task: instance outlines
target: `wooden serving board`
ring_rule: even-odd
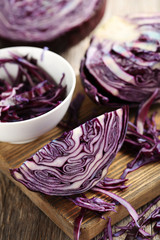
[[[48,217],[72,239],[73,239],[73,235],[74,221],[81,209],[75,205],[64,197],[53,197],[38,193],[32,192],[27,189],[21,184],[15,181],[10,175],[9,168],[14,168],[20,166],[23,161],[24,161],[39,149],[53,139],[59,137],[64,130],[59,127],[58,126],[35,141],[30,143],[17,145],[0,142],[0,170],[14,182]],[[128,175],[129,181],[128,179],[129,188],[123,191],[116,191],[114,192],[127,200],[133,207],[137,209],[153,199],[160,194],[160,166],[159,162],[154,164],[150,164],[143,167]],[[117,207],[117,213],[113,212],[105,213],[106,220],[102,219],[94,213],[90,211],[87,211],[81,226],[81,231],[80,240],[88,240],[93,238],[103,230],[106,225],[107,220],[107,216],[110,216],[112,220],[112,224],[115,224],[129,214],[122,205]],[[113,178],[119,178],[124,168],[129,161],[133,159],[133,155],[129,155],[123,150],[121,150],[116,157],[109,169],[108,177]],[[99,114],[107,110],[96,105],[85,95],[85,100],[82,105],[79,118],[83,121],[94,112],[95,113]],[[78,92],[84,92],[78,77],[77,78],[77,84],[74,98]],[[99,196],[104,199],[108,199],[102,194],[89,191],[87,194],[88,197]],[[160,122],[160,110],[155,121]]]

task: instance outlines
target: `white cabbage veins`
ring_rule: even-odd
[[[13,177],[18,181],[24,184],[28,188],[33,191],[38,191],[50,195],[70,195],[84,192],[91,188],[105,176],[110,165],[116,154],[119,150],[123,142],[126,131],[128,119],[128,107],[125,107],[109,113],[106,113],[83,124],[73,130],[63,134],[60,138],[52,141],[41,149],[25,162],[17,169],[10,170]]]

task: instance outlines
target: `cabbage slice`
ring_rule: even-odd
[[[97,184],[107,173],[108,168],[123,144],[126,132],[128,120],[128,107],[125,106],[114,111],[100,115],[98,117],[88,121],[76,128],[68,132],[63,133],[61,137],[50,142],[28,159],[17,169],[10,169],[11,175],[18,181],[25,185],[29,190],[41,192],[48,195],[56,195],[63,196],[77,194],[87,191]]]
[[[25,0],[21,1],[1,0],[0,7],[0,37],[1,41],[5,46],[18,45],[26,45],[37,46],[42,47],[47,46],[51,49],[57,52],[66,50],[68,48],[76,44],[86,37],[98,24],[102,18],[105,12],[106,0],[37,0],[31,1]]]
[[[114,103],[123,104],[128,104],[131,106],[137,106],[147,100],[154,93],[155,89],[158,89],[158,93],[155,101],[160,100],[160,55],[159,51],[160,39],[160,35],[159,31],[160,27],[160,14],[154,15],[156,14],[140,15],[139,16],[113,17],[104,23],[104,25],[97,30],[92,38],[87,50],[81,62],[80,69],[80,75],[85,91],[90,98],[97,103],[104,105],[110,105]]]

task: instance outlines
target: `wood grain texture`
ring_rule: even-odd
[[[66,240],[73,239],[73,223],[75,218],[79,212],[79,208],[74,206],[64,199],[58,197],[48,198],[43,195],[35,193],[31,193],[20,184],[18,184],[18,187],[11,182],[6,176],[9,176],[8,166],[15,167],[53,138],[59,137],[63,129],[56,128],[48,134],[46,134],[32,144],[16,145],[0,143],[0,169],[4,174],[0,173],[0,240],[54,240]],[[122,194],[120,194],[133,205],[136,209],[152,200],[156,196],[160,195],[159,183],[160,185],[160,177],[159,172],[160,168],[159,164],[153,164],[144,167],[134,173],[129,175],[129,183],[132,183],[129,189]],[[103,21],[113,15],[122,15],[129,14],[133,12],[156,12],[160,10],[160,0],[149,0],[151,1],[141,0],[137,1],[133,0],[108,0],[108,2],[105,16]],[[95,237],[104,227],[106,223],[90,212],[88,212],[83,222],[81,239],[86,240],[93,238],[96,240],[99,238]],[[72,65],[76,73],[78,73],[80,60],[83,56],[89,42],[89,37],[76,46],[62,54]],[[111,166],[109,173],[109,177],[118,177],[121,173],[123,168],[126,164],[130,157],[125,154],[121,151]],[[87,114],[89,115],[95,107],[87,97],[86,101],[81,111],[80,118],[85,120],[87,108]],[[119,207],[117,216],[116,214],[112,215],[112,223],[114,224],[125,217],[127,214],[123,207]],[[130,218],[127,218],[119,223],[121,225],[128,222]],[[151,233],[152,229],[150,225],[147,230]],[[78,84],[77,91],[82,91]],[[93,196],[93,193],[89,193],[89,196]],[[160,122],[158,117],[156,122]],[[20,188],[25,194],[21,193]],[[158,240],[159,236],[154,239]],[[156,206],[160,206],[159,202]],[[117,238],[120,240],[125,238]],[[66,232],[70,237],[65,234]],[[28,197],[32,200],[31,202]]]

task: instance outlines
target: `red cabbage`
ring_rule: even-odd
[[[108,237],[109,240],[113,240],[112,234],[111,223],[111,219],[109,216],[108,224],[107,225],[106,238]]]
[[[145,120],[146,122],[147,115],[152,104],[157,96],[158,92],[158,89],[155,89],[155,90],[151,96],[144,102],[140,104],[138,112],[136,119],[136,123],[137,131],[138,133],[143,134],[145,125]]]
[[[126,208],[133,219],[137,227],[138,226],[139,228],[139,225],[137,221],[138,221],[138,215],[134,208],[131,205],[131,204],[124,199],[117,195],[106,190],[102,189],[98,187],[93,187],[92,190],[97,192],[101,192],[101,193],[105,194],[113,199],[118,202]]]
[[[79,214],[75,220],[74,225],[74,240],[79,240],[80,232],[80,227],[84,217],[86,210],[85,208],[81,208],[80,214]]]
[[[26,56],[22,57],[11,53],[11,57],[6,59],[0,58],[0,68],[6,72],[6,76],[4,79],[0,79],[0,122],[9,122],[20,121],[30,119],[41,115],[51,110],[61,103],[64,99],[66,95],[66,86],[62,86],[62,82],[65,75],[62,72],[62,77],[58,84],[41,68],[37,65],[37,61],[31,57],[30,59]],[[10,73],[6,67],[8,63],[17,68],[17,74],[14,78]]]
[[[126,238],[124,239],[133,239],[146,240],[153,239],[154,236],[158,234],[160,234],[160,207],[155,208],[151,213],[151,209],[160,199],[160,197],[158,197],[152,201],[139,216],[138,219],[139,225],[141,226],[135,226],[135,225],[134,221],[129,222],[126,226],[119,226],[116,228],[121,229],[112,235],[114,237],[119,237],[123,235],[124,234],[126,234]],[[148,224],[150,224],[152,227],[155,233],[152,235],[145,231],[145,229]],[[150,214],[147,216],[148,212]]]
[[[160,130],[158,130],[156,124],[155,119],[156,113],[152,113],[151,117],[148,117],[148,113],[149,109],[152,104],[152,103],[156,97],[157,92],[157,88],[154,93],[152,95],[145,103],[141,104],[139,110],[135,125],[129,122],[127,132],[125,139],[125,143],[129,146],[130,151],[137,155],[136,156],[132,161],[128,163],[121,176],[122,179],[126,178],[127,174],[134,171],[144,165],[155,162],[158,162],[160,158],[160,140],[159,138],[160,134]]]
[[[87,198],[83,193],[83,197],[69,198],[73,203],[80,207],[81,207],[80,213],[76,219],[75,218],[74,225],[74,240],[78,240],[80,235],[80,230],[81,224],[83,220],[85,213],[86,210],[90,210],[95,212],[97,213],[101,213],[111,211],[115,211],[115,203],[107,202],[97,197],[89,198],[91,199]],[[102,216],[99,216],[104,219],[106,219]],[[111,231],[110,232],[111,234]]]
[[[72,197],[68,198],[70,200],[75,204],[82,208],[81,209],[79,216],[75,219],[74,226],[75,226],[74,231],[74,236],[77,236],[76,240],[78,240],[80,235],[80,227],[83,219],[82,218],[82,213],[81,215],[82,209],[87,210],[87,209],[93,211],[98,215],[99,213],[99,217],[105,220],[107,219],[102,215],[102,213],[110,211],[115,211],[116,213],[115,206],[116,204],[113,202],[107,202],[97,197],[88,198],[83,194],[80,198],[79,196],[75,198]],[[113,189],[111,190],[117,189],[124,189],[123,186],[125,185],[123,185],[126,180],[118,179],[111,179],[106,177],[98,182],[96,185],[96,187],[108,189]],[[110,217],[107,226],[107,227],[104,231],[104,238],[101,239],[107,239],[108,236],[110,240],[112,238],[111,221]],[[82,220],[77,222],[77,219],[81,219]]]
[[[102,189],[109,190],[122,190],[126,188],[128,188],[128,186],[124,185],[125,181],[127,181],[127,179],[113,179],[106,177],[104,178],[97,183],[96,186]]]
[[[90,198],[90,199],[86,197],[76,197],[75,199],[71,198],[70,199],[71,201],[75,203],[75,205],[79,206],[80,207],[94,211],[103,212],[111,211],[115,211],[115,203],[113,203],[107,202],[99,198],[95,197]]]
[[[85,192],[94,186],[107,174],[107,170],[123,143],[126,131],[128,119],[128,107],[125,106],[119,109],[102,115],[89,121],[70,131],[65,133],[59,138],[50,142],[41,149],[22,164],[19,168],[10,170],[12,176],[18,181],[25,185],[29,189],[33,191],[39,191],[45,194],[66,196]]]
[[[111,104],[110,105],[126,103],[132,106],[136,106],[145,101],[151,96],[156,89],[158,89],[157,95],[155,101],[160,98],[160,52],[159,54],[160,36],[159,30],[160,28],[160,14],[152,14],[150,15],[119,17],[114,17],[109,21],[104,24],[104,27],[98,30],[93,37],[84,57],[81,62],[80,74],[86,93],[97,103],[105,105]]]
[[[132,172],[144,165],[155,162],[158,162],[160,158],[160,141],[158,138],[157,134],[152,136],[149,131],[142,135],[137,133],[136,128],[130,127],[130,123],[127,130],[127,137],[125,140],[130,146],[130,150],[136,153],[137,153],[136,156],[132,161],[128,163],[121,176],[122,179],[124,179],[130,171],[131,172]],[[150,126],[153,122],[152,119],[148,119],[148,123]],[[149,135],[149,136],[147,135],[148,133]]]
[[[110,189],[114,190],[116,185],[116,187],[121,189],[120,186],[127,180],[117,179],[111,179],[106,177],[103,181],[103,179],[98,182],[95,187],[94,187],[90,190],[102,192],[104,194],[112,198],[111,199],[115,201],[113,202],[107,202],[98,197],[87,198],[84,194],[80,197],[73,197],[67,198],[70,200],[81,208],[80,214],[79,215],[75,220],[74,227],[75,225],[74,232],[74,236],[76,236],[75,240],[78,240],[80,235],[80,227],[84,216],[84,214],[82,218],[82,210],[87,210],[87,209],[95,212],[96,214],[111,211],[115,211],[115,207],[117,203],[117,202],[123,205],[128,210],[130,214],[133,218],[135,223],[139,226],[137,222],[138,216],[138,215],[132,206],[125,200],[119,196],[113,193],[106,191],[107,187]],[[112,240],[112,236],[111,219],[109,218],[107,225],[107,226],[104,230],[104,236],[98,240],[106,240],[108,236],[109,240]],[[107,220],[102,216],[104,215],[100,215],[100,218]],[[101,185],[105,183],[105,186]]]
[[[112,231],[111,223],[111,219],[109,216],[108,220],[109,218],[107,225],[107,226],[104,230],[104,236],[99,238],[98,240],[105,240],[110,239],[108,240],[113,240],[112,234],[113,236]]]
[[[53,0],[39,0],[29,1],[25,0],[21,1],[1,0],[0,9],[0,36],[2,41],[4,45],[34,45],[42,47],[44,46],[48,46],[56,51],[63,50],[77,43],[89,34],[96,26],[100,21],[103,15],[105,10],[106,0],[63,0],[59,1]]]

